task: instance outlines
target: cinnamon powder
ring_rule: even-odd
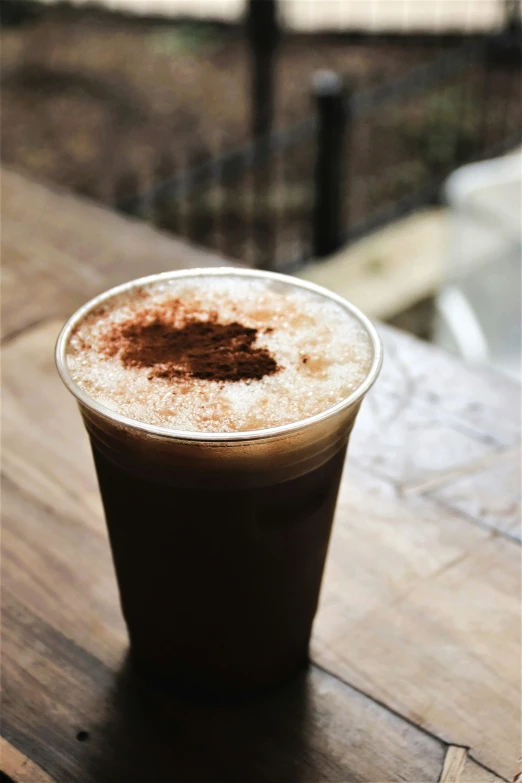
[[[213,313],[206,321],[185,313],[171,303],[170,307],[159,307],[155,310],[142,311],[130,319],[114,326],[104,337],[103,350],[107,356],[118,356],[125,367],[151,368],[149,379],[162,378],[171,380],[193,378],[221,381],[257,380],[277,372],[280,368],[274,358],[266,348],[254,346],[258,333],[257,329],[248,327],[236,321],[224,324],[219,322],[217,314]]]

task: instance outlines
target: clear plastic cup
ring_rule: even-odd
[[[282,275],[258,271],[223,268],[182,271],[148,277],[114,288],[89,302],[69,319],[57,340],[56,361],[61,378],[77,400],[90,439],[104,506],[124,617],[128,626],[133,664],[146,681],[181,695],[211,697],[243,695],[282,682],[307,663],[309,638],[316,610],[346,448],[361,402],[379,374],[383,353],[378,335],[368,319],[347,301],[317,286]],[[336,405],[312,417],[294,423],[250,431],[215,433],[178,431],[129,419],[99,404],[76,385],[69,372],[66,359],[68,340],[74,328],[90,311],[118,293],[161,279],[184,276],[191,277],[224,275],[270,279],[332,299],[359,319],[370,339],[374,356],[367,376],[356,391]]]

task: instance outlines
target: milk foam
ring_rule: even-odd
[[[138,421],[179,430],[197,432],[232,432],[279,426],[315,415],[335,405],[356,390],[368,374],[373,357],[370,337],[356,318],[334,301],[292,285],[265,279],[231,276],[205,276],[160,280],[114,296],[89,313],[73,332],[67,347],[67,362],[73,380],[88,395],[111,410]],[[259,330],[255,346],[267,348],[281,369],[258,380],[226,382],[192,378],[174,379],[151,377],[148,368],[124,367],[118,356],[108,356],[104,350],[104,338],[116,324],[125,322],[145,310],[166,304],[176,299],[180,300],[193,317],[204,321],[217,312],[220,323],[237,322]]]

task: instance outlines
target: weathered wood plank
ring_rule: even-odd
[[[460,783],[463,770],[466,763],[467,755],[467,750],[464,748],[456,746],[450,746],[447,750],[442,771],[440,776],[439,783]]]
[[[25,590],[31,595],[32,605],[38,607],[39,594],[43,589],[48,600],[41,609],[41,616],[93,654],[99,653],[100,645],[108,652],[111,648],[111,636],[115,635],[122,641],[127,637],[121,617],[103,513],[88,441],[75,402],[63,385],[54,367],[53,348],[61,323],[52,321],[19,336],[4,348],[4,355],[3,480],[3,516],[6,524],[2,541],[5,583],[12,579],[13,590]],[[57,576],[42,583],[42,576],[48,572]]]
[[[74,400],[62,384],[54,365],[54,347],[61,325],[60,321],[51,321],[20,336],[4,348],[3,379],[6,396],[3,421],[3,434],[6,447],[3,466],[4,473],[29,495],[53,510],[58,509],[66,516],[75,518],[105,535],[100,500],[91,457],[89,444]]]
[[[472,745],[476,757],[504,774],[503,760],[513,754],[513,741],[517,728],[519,612],[519,576],[516,545],[493,539],[487,530],[469,523],[421,497],[402,498],[389,482],[370,477],[355,467],[356,453],[343,478],[334,536],[313,647],[315,660],[407,717],[455,743]],[[52,350],[59,324],[53,322],[40,326],[13,340],[4,350],[4,470],[8,487],[4,495],[6,527],[4,538],[7,589],[22,597],[38,622],[45,623],[113,670],[123,654],[125,639],[89,452],[76,407],[55,373]]]
[[[520,541],[522,537],[521,522],[521,451],[517,449],[498,459],[493,460],[483,468],[472,473],[458,477],[449,483],[438,487],[428,494],[449,508],[454,509],[487,526],[509,534]]]
[[[369,472],[396,483],[404,492],[423,491],[447,482],[495,455],[520,444],[520,386],[508,379],[490,374],[480,368],[466,365],[436,348],[389,328],[380,327],[385,349],[385,358],[381,377],[363,405],[352,440],[352,454],[359,465]]]
[[[503,783],[506,779],[498,776],[483,767],[468,757],[466,764],[461,774],[460,783]],[[509,781],[511,782],[512,778],[510,776]]]
[[[3,713],[13,742],[29,742],[34,759],[56,774],[84,782],[92,778],[74,777],[86,751],[75,739],[75,732],[82,730],[105,735],[104,717],[90,707],[104,698],[99,689],[111,689],[126,650],[126,634],[119,610],[116,587],[88,448],[76,406],[55,374],[52,349],[59,325],[53,321],[16,338],[4,349],[4,525],[3,548],[4,576],[4,681],[7,687]],[[298,780],[408,780],[415,783],[427,764],[434,780],[442,763],[443,748],[420,732],[417,748],[417,731],[361,695],[315,670],[311,681],[289,701],[287,721],[294,739],[300,723],[305,727],[305,738],[286,743],[282,740],[289,727],[280,723],[280,732],[269,749],[270,767],[260,772],[259,780],[279,779],[277,765],[299,772]],[[118,748],[110,754],[105,743],[94,766],[93,780],[113,780]],[[131,761],[120,779],[131,780],[145,762]],[[256,745],[255,732],[244,739],[253,754],[265,757],[267,751]],[[238,731],[242,720],[235,715],[223,741],[232,742],[233,733]],[[273,704],[266,707],[267,732],[271,731]],[[311,715],[302,715],[300,706],[304,698]],[[398,727],[387,742],[388,722]],[[55,747],[60,737],[67,737],[64,747]],[[185,774],[195,759],[187,755]],[[164,764],[165,748],[156,751]],[[196,741],[185,735],[182,745]],[[146,757],[144,743],[136,751]],[[83,707],[85,691],[92,695]],[[20,366],[24,366],[24,383],[20,377]],[[380,737],[377,749],[374,740],[376,731]],[[97,766],[108,770],[105,779]],[[126,742],[126,732],[121,732],[120,742]],[[86,685],[85,678],[97,680]]]
[[[55,373],[52,352],[58,325],[50,322],[15,339],[4,351],[6,429],[4,433],[5,452],[4,515],[4,621],[7,629],[4,642],[5,721],[13,742],[29,741],[35,760],[69,780],[115,780],[116,768],[122,780],[138,780],[152,753],[158,764],[174,764],[175,759],[163,744],[149,749],[150,735],[135,743],[137,757],[128,756],[128,724],[107,727],[99,703],[103,705],[104,693],[118,687],[118,669],[125,654],[126,640],[90,457],[76,407]],[[265,708],[266,728],[261,729],[251,715],[247,721],[250,733],[242,739],[253,755],[268,759],[268,767],[261,766],[259,780],[278,779],[279,764],[288,775],[299,774],[299,780],[416,780],[427,764],[434,779],[443,759],[440,745],[419,732],[419,748],[414,729],[326,675],[314,671],[311,682],[277,705],[279,732],[272,740],[274,704]],[[234,765],[248,762],[246,750],[239,761],[226,751],[217,763],[225,765],[227,779],[242,779],[238,771],[232,776]],[[228,749],[246,717],[231,716],[222,747]],[[180,768],[184,776],[198,761],[186,750]],[[177,748],[193,747],[197,739],[186,730]],[[74,738],[79,730],[88,730],[92,738],[84,746]],[[81,778],[79,771],[93,752],[92,769]],[[270,733],[269,745],[258,744],[257,734]],[[398,728],[387,742],[388,721]],[[138,714],[135,710],[132,731],[138,734]],[[118,742],[100,741],[115,731]],[[211,779],[209,770],[200,769],[201,780]],[[115,707],[111,720],[125,720]],[[379,749],[374,748],[374,734],[379,729]],[[284,742],[291,722],[292,742]],[[19,368],[23,364],[25,383],[20,383]],[[303,699],[311,713],[302,713]],[[304,738],[299,737],[299,724],[305,729]],[[120,771],[121,756],[129,760]],[[218,723],[226,725],[227,716],[220,716]]]
[[[429,208],[392,223],[345,247],[319,264],[310,264],[298,273],[299,277],[329,288],[352,302],[370,317],[382,320],[388,320],[407,310],[419,302],[436,294],[444,280],[445,248],[447,244],[447,211],[440,208]]]
[[[315,668],[278,696],[239,711],[178,709],[160,721],[135,703],[125,664],[126,639],[88,444],[75,405],[55,374],[53,348],[61,320],[93,294],[120,281],[163,269],[219,263],[218,259],[176,242],[152,230],[7,172],[3,178],[4,333],[9,337],[4,352],[3,441],[3,602],[4,725],[10,745],[58,780],[95,782],[151,779],[323,781],[425,781],[460,774],[461,783],[499,783],[481,764],[511,778],[520,734],[520,561],[516,542],[498,536],[498,531],[514,536],[519,488],[514,459],[520,444],[520,387],[389,329],[382,329],[387,356],[382,378],[364,406],[352,439],[312,651],[318,664],[403,716],[404,720],[352,688]],[[470,746],[472,756],[461,770],[455,747],[445,759],[445,746],[411,724],[425,727],[452,745]],[[81,730],[90,734],[84,743],[75,738]]]
[[[335,528],[312,649],[314,660],[341,677],[451,743],[470,747],[475,758],[507,778],[520,741],[520,553],[519,546],[421,499],[406,503],[396,497],[390,486],[373,479],[364,480],[362,473],[347,470],[342,484]]]
[[[2,335],[7,336],[45,318],[68,316],[88,299],[109,287],[136,277],[179,268],[218,265],[223,262],[219,257],[174,240],[139,221],[130,220],[63,191],[49,189],[12,171],[1,169],[2,222],[1,243],[3,290]]]
[[[77,518],[58,508],[54,509],[27,496],[6,477],[2,482],[3,508],[2,560],[3,564],[3,588],[24,597],[40,620],[49,622],[59,631],[75,641],[91,654],[104,655],[105,660],[112,661],[115,642],[123,644],[127,637],[121,615],[109,548],[107,540],[79,522]]]
[[[467,363],[435,346],[393,329],[382,327],[381,331],[387,358],[380,381],[381,385],[389,389],[394,386],[407,400],[408,392],[426,404],[451,416],[463,426],[492,439],[491,443],[502,445],[513,445],[520,442],[521,429],[520,384],[483,366]]]
[[[2,737],[0,737],[0,766],[1,770],[5,775],[9,776],[14,783],[56,783],[49,776],[29,759],[21,753]]]
[[[290,783],[404,781],[436,780],[446,752],[442,744],[334,678],[313,667],[278,693],[250,705],[212,708],[154,704],[152,708],[139,700],[124,660],[124,646],[120,644],[121,662],[111,669],[39,618],[25,602],[26,595],[8,591],[3,600],[7,626],[3,647],[4,684],[3,731],[11,743],[29,745],[32,758],[58,780],[77,783],[141,783],[145,780],[177,780],[212,783],[217,780]]]

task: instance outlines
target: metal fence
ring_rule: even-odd
[[[145,181],[130,171],[118,184],[116,206],[123,212],[140,216],[165,229],[257,267],[291,270],[312,257],[327,256],[345,243],[401,215],[435,200],[446,174],[466,162],[497,154],[521,142],[520,90],[520,52],[508,51],[502,41],[484,39],[467,44],[433,62],[417,67],[402,78],[363,92],[352,93],[341,77],[330,72],[317,74],[311,87],[316,112],[290,128],[280,130],[236,150],[201,149],[181,165],[174,157],[164,159]]]

